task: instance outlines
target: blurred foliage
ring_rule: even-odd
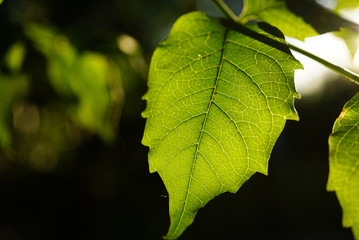
[[[340,9],[347,9],[359,7],[359,0],[338,0],[337,3],[337,7],[335,8]]]
[[[97,53],[90,52],[78,53],[77,49],[73,46],[65,36],[61,36],[46,28],[32,24],[25,27],[25,32],[34,42],[38,50],[45,55],[47,62],[47,71],[50,83],[58,94],[66,101],[70,103],[75,99],[75,103],[70,106],[68,110],[70,115],[74,122],[92,132],[96,133],[102,137],[102,139],[108,141],[114,138],[115,133],[115,129],[119,120],[120,111],[124,98],[120,74],[120,69],[104,55]]]
[[[61,154],[71,151],[97,135],[106,144],[115,142],[119,123],[125,99],[125,90],[129,95],[129,101],[133,96],[140,99],[138,95],[133,93],[138,92],[140,78],[145,80],[147,73],[147,64],[143,56],[139,42],[128,34],[120,34],[112,37],[111,49],[99,51],[76,47],[65,34],[60,34],[52,24],[32,21],[34,12],[42,12],[47,5],[41,6],[35,0],[32,4],[24,3],[16,9],[9,9],[15,13],[20,10],[26,13],[22,16],[15,14],[17,27],[13,37],[11,30],[8,37],[16,40],[7,50],[1,63],[0,84],[1,101],[0,106],[0,155],[3,151],[0,161],[15,160],[32,168],[43,171],[53,170],[57,165]],[[130,118],[136,114],[132,107],[124,111]]]
[[[0,94],[1,98],[0,105],[0,146],[5,149],[7,149],[11,146],[12,140],[12,136],[10,128],[11,116],[11,111],[13,104],[23,98],[26,93],[28,82],[27,78],[19,72],[22,64],[25,52],[24,45],[18,42],[12,45],[8,51],[5,56],[5,63],[9,70],[9,73],[0,73]]]

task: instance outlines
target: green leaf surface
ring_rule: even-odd
[[[347,28],[355,32],[359,32],[359,25],[345,19],[318,4],[313,0],[263,0],[259,1],[245,0],[243,11],[239,17],[241,22],[245,22],[252,19],[257,19],[268,23],[278,28],[287,36],[303,40],[307,37],[309,37],[328,32],[336,31],[340,31],[341,28]]]
[[[359,7],[359,0],[338,0],[338,3],[336,9],[352,9],[358,7]]]
[[[302,40],[303,40],[307,37],[318,35],[317,31],[309,24],[305,22],[302,18],[298,16],[288,9],[287,5],[285,0],[264,0],[258,1],[248,0],[244,0],[244,7],[239,19],[243,19],[242,22],[245,22],[252,19],[257,19],[268,23],[278,28],[282,31],[284,35]]]
[[[280,32],[269,25],[253,24],[234,30],[222,24],[220,20],[207,17],[204,13],[195,12],[183,16],[176,21],[168,37],[156,50],[152,58],[148,82],[149,90],[144,97],[147,101],[147,107],[143,114],[147,120],[142,144],[150,147],[149,156],[150,172],[158,172],[164,182],[168,192],[171,223],[166,239],[176,239],[192,223],[198,210],[217,195],[226,192],[234,192],[256,172],[267,174],[268,159],[273,146],[284,126],[286,119],[298,119],[294,106],[294,97],[299,97],[294,88],[294,70],[302,67],[291,54],[285,44],[280,47],[267,45],[262,39],[276,40],[284,43],[283,36]]]
[[[355,32],[359,32],[359,25],[344,18],[343,18],[331,10],[326,8],[312,0],[286,0],[287,6],[290,10],[298,16],[302,17],[303,20],[311,25],[317,32],[321,34],[335,31],[339,31],[343,28],[347,28]]]
[[[343,226],[347,227],[351,227],[356,238],[359,239],[359,167],[359,93],[349,101],[345,105],[342,112],[334,124],[333,131],[329,139],[330,159],[330,169],[327,189],[330,191],[335,191],[343,210]]]

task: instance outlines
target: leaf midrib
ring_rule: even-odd
[[[218,68],[216,79],[211,95],[211,97],[206,110],[203,123],[202,124],[202,128],[200,132],[198,140],[196,144],[197,145],[194,156],[190,174],[188,182],[186,195],[185,198],[183,207],[181,212],[181,216],[172,235],[175,235],[178,229],[178,228],[181,224],[184,213],[187,205],[187,201],[192,180],[195,166],[197,158],[198,157],[200,144],[202,139],[209,113],[212,105],[214,101],[214,97],[216,93],[217,86],[220,78],[218,77],[220,76],[224,60],[225,46],[226,48],[228,34],[229,30],[230,29],[226,28],[223,40],[222,47],[222,51],[220,60],[220,64]]]

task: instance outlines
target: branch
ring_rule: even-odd
[[[224,0],[213,0],[213,1],[222,12],[225,15],[230,19],[235,22],[238,22],[238,18],[239,19],[228,6],[227,4],[222,1]]]
[[[321,58],[304,50],[289,43],[288,42],[288,47],[293,50],[302,54],[320,63],[330,69],[344,76],[350,80],[358,84],[359,84],[359,75],[347,69],[340,67]]]

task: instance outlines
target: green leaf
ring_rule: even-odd
[[[57,93],[69,102],[74,102],[74,97],[76,101],[69,113],[75,122],[90,131],[98,134],[103,140],[108,141],[112,140],[115,136],[118,117],[123,102],[122,91],[122,86],[120,76],[120,71],[117,66],[110,61],[107,57],[99,53],[89,52],[79,53],[76,48],[72,45],[67,37],[57,34],[53,30],[30,23],[25,30],[26,34],[33,40],[37,47],[45,56],[47,60],[47,70],[50,82]]]
[[[295,69],[301,68],[300,64],[290,53],[284,42],[283,36],[277,29],[265,24],[249,24],[246,28],[239,26],[235,31],[224,25],[220,20],[207,17],[204,13],[195,12],[183,16],[176,21],[168,37],[156,50],[152,58],[148,82],[149,90],[144,97],[147,101],[147,107],[143,114],[147,120],[142,144],[150,147],[149,156],[149,166],[152,173],[157,171],[163,180],[169,194],[169,200],[171,224],[166,239],[176,239],[191,224],[198,210],[217,195],[226,192],[234,192],[256,172],[267,174],[268,159],[273,146],[284,126],[286,119],[298,119],[294,106],[294,97],[299,97],[294,88],[293,76]],[[276,41],[282,43],[276,46],[270,46],[263,42]]]
[[[342,38],[345,42],[350,52],[352,57],[354,58],[359,46],[359,40],[358,42],[359,34],[359,28],[356,28],[356,30],[353,29],[341,28],[340,32],[336,33],[337,36]],[[335,10],[340,13],[340,10],[345,10],[352,9],[358,7],[359,7],[359,0],[338,0],[338,3]]]
[[[258,1],[248,0],[244,0],[244,7],[242,12],[239,17],[245,22],[252,19],[257,19],[268,23],[278,28],[282,31],[284,35],[302,40],[303,40],[307,37],[318,35],[317,31],[309,24],[305,22],[302,18],[298,16],[288,9],[287,5],[285,0],[264,0]]]
[[[354,8],[359,7],[359,0],[338,0],[338,3],[336,9],[350,9]]]
[[[343,226],[347,227],[351,227],[356,238],[359,239],[359,167],[359,93],[349,101],[345,105],[342,112],[336,121],[333,128],[333,132],[329,138],[330,160],[330,169],[327,189],[330,191],[335,191],[343,210]]]
[[[337,31],[344,27],[350,29],[355,32],[359,32],[359,25],[342,18],[334,13],[318,4],[313,0],[264,0],[260,1],[244,0],[244,8],[240,16],[241,22],[245,22],[252,19],[257,19],[268,23],[278,28],[287,36],[303,40],[307,37],[309,37],[328,32]]]
[[[1,98],[0,105],[0,144],[5,150],[11,146],[12,138],[11,131],[9,126],[11,121],[11,111],[13,106],[15,102],[23,97],[26,92],[28,84],[27,79],[24,77],[26,76],[18,75],[11,76],[0,74],[0,100]]]
[[[0,146],[6,151],[11,147],[12,141],[12,136],[10,127],[11,117],[11,112],[15,103],[22,98],[23,98],[27,91],[28,83],[28,79],[23,75],[19,73],[22,65],[25,54],[25,48],[23,44],[19,42],[15,42],[6,52],[4,58],[6,65],[11,73],[7,74],[0,73]]]
[[[340,32],[335,33],[335,35],[343,39],[345,42],[350,53],[352,57],[353,59],[359,47],[359,43],[358,38],[359,38],[359,34],[354,32],[351,30],[346,28],[342,28]]]
[[[22,66],[25,55],[25,48],[24,44],[20,42],[17,42],[13,44],[7,52],[5,57],[6,63],[9,69],[12,73],[18,73],[20,70]]]
[[[317,32],[321,34],[329,32],[338,31],[342,28],[347,28],[355,32],[359,32],[359,25],[341,17],[329,9],[328,9],[317,3],[313,0],[286,0],[287,5],[290,10],[298,16],[302,17],[304,21],[310,24]]]

